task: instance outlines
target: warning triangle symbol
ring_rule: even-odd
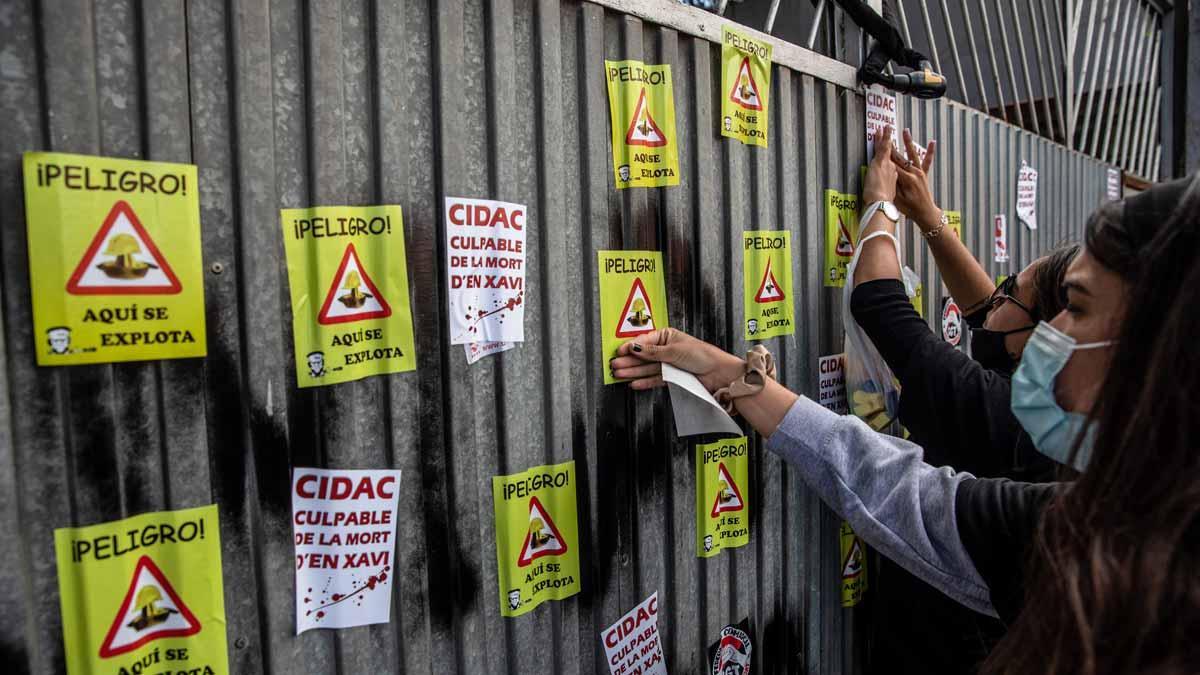
[[[528,566],[532,561],[540,557],[561,555],[567,552],[568,548],[558,529],[549,514],[536,497],[531,497],[529,505],[529,527],[520,553],[518,557],[518,566],[523,567]]]
[[[851,579],[860,575],[863,570],[863,552],[859,540],[855,537],[843,563],[842,576],[843,579]]]
[[[629,338],[656,330],[653,318],[654,313],[646,290],[640,277],[636,277],[621,314],[615,335],[619,338]]]
[[[755,301],[762,304],[777,302],[783,300],[785,296],[780,286],[773,275],[772,264],[772,259],[768,257],[766,269],[758,290],[755,296]]]
[[[137,562],[130,585],[102,644],[99,653],[100,658],[110,658],[135,649],[158,638],[190,636],[201,631],[201,625],[151,558],[143,555]]]
[[[347,247],[318,316],[318,323],[325,325],[387,317],[391,315],[390,306],[381,294],[359,259],[352,242]]]
[[[67,292],[76,295],[175,294],[183,290],[180,282],[128,203],[122,200],[115,203],[89,245],[68,281]]]
[[[718,491],[709,517],[717,517],[719,513],[738,511],[744,509],[744,501],[738,487],[722,462],[718,468]]]
[[[650,114],[646,100],[646,91],[643,87],[639,96],[629,128],[626,135],[626,145],[637,145],[649,147],[659,147],[667,144],[666,138]]]
[[[838,216],[838,241],[836,247],[836,254],[840,256],[851,257],[854,253],[853,241],[840,214]]]
[[[730,93],[730,100],[742,107],[749,110],[763,110],[759,88],[750,69],[749,56],[743,58],[733,88]]]

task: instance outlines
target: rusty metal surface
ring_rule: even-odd
[[[840,293],[822,287],[823,188],[858,192],[863,154],[863,97],[817,74],[774,67],[770,149],[751,149],[718,136],[720,50],[697,10],[663,9],[664,26],[604,6],[570,0],[408,1],[184,0],[0,0],[0,297],[3,303],[0,387],[0,658],[12,672],[57,673],[64,669],[52,530],[215,501],[220,506],[230,667],[237,673],[606,673],[598,633],[652,591],[659,591],[667,661],[673,673],[703,670],[707,645],[723,625],[751,616],[761,672],[844,673],[860,671],[865,644],[861,611],[840,608],[837,520],[781,461],[757,447],[751,460],[752,536],[750,545],[704,561],[693,555],[694,444],[675,439],[665,398],[601,385],[596,249],[662,249],[673,324],[733,351],[743,351],[740,233],[747,229],[788,229],[793,233],[796,335],[767,341],[792,389],[815,395],[817,357],[841,351]],[[35,149],[191,162],[199,164],[209,357],[201,359],[51,369],[34,366],[20,154]],[[404,208],[419,370],[303,392],[296,387],[279,209],[312,205],[398,203]],[[1075,236],[1104,193],[1104,165],[955,103],[902,101],[902,119],[941,146],[935,185],[946,208],[963,210],[967,242],[993,274],[1015,271],[1050,245]],[[403,469],[392,623],[294,636],[289,469],[302,465]],[[469,367],[445,335],[440,204],[445,195],[503,199],[529,205],[527,342]],[[578,461],[583,593],[516,619],[499,617],[490,476],[569,458]],[[635,58],[673,65],[681,177],[678,188],[616,191],[612,185],[603,59]],[[1025,157],[1040,170],[1039,231],[1030,233],[1014,217],[1016,170]],[[919,238],[908,231],[904,249],[926,284],[926,316],[934,320],[940,280]],[[1003,270],[991,262],[991,214],[1008,212],[1014,261]]]

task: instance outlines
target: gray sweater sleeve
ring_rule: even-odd
[[[956,473],[948,467],[936,468],[923,462],[922,448],[906,441],[877,433],[856,417],[837,415],[802,395],[770,438],[766,447],[792,465],[830,508],[846,519],[861,538],[887,557],[958,602],[974,610],[996,617],[988,586],[975,567],[958,533],[954,499],[960,482],[975,478],[967,473]]]

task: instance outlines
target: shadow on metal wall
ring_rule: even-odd
[[[708,15],[680,8],[662,12],[689,24],[679,31],[584,2],[298,2],[108,2],[15,0],[0,11],[0,178],[4,361],[0,417],[0,524],[6,544],[0,552],[0,658],[20,670],[50,674],[64,670],[53,528],[214,502],[219,505],[231,669],[237,672],[606,672],[598,633],[655,589],[660,593],[666,658],[673,672],[698,672],[721,626],[751,617],[761,672],[852,673],[861,667],[860,611],[840,608],[838,522],[779,460],[753,443],[751,544],[707,560],[694,556],[694,444],[675,438],[664,396],[601,384],[596,249],[662,249],[673,325],[739,353],[748,346],[741,337],[741,231],[789,228],[794,243],[797,333],[765,342],[780,359],[783,380],[797,391],[815,394],[817,356],[841,351],[840,292],[822,287],[823,188],[856,193],[864,157],[861,95],[787,67],[774,67],[769,150],[722,141],[717,132],[720,48],[688,28]],[[34,367],[20,154],[38,149],[195,163],[199,166],[209,357],[203,359],[49,369]],[[386,203],[403,205],[419,370],[313,390],[297,389],[278,209],[313,205]],[[314,465],[344,468],[394,467],[403,469],[392,623],[294,636],[289,468]],[[925,137],[942,140],[939,189],[964,215],[969,245],[988,260],[990,214],[1012,209],[1016,165],[1035,149],[1049,187],[1037,240],[1014,225],[1019,262],[1077,229],[1101,193],[1103,167],[953,104],[913,102],[903,114]],[[526,343],[469,367],[447,341],[439,209],[443,195],[504,199],[529,205]],[[499,617],[490,476],[570,459],[578,462],[583,593],[516,619]],[[612,187],[604,58],[672,64],[682,180],[677,188],[617,191]],[[939,284],[927,255],[910,234],[906,255],[931,290]]]

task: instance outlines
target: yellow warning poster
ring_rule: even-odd
[[[744,263],[743,267],[744,287],[745,339],[750,340],[759,340],[777,336],[794,334],[791,270],[790,231],[761,230],[743,232]]]
[[[188,509],[150,513],[101,524],[54,531],[67,673],[73,674],[182,672],[203,674],[228,673],[218,512],[215,505]]]
[[[668,327],[667,307],[661,251],[605,251],[598,251],[602,360],[605,385],[621,381],[612,376],[608,363],[615,356],[619,346],[630,339],[655,330]]]
[[[676,133],[671,70],[669,65],[648,65],[636,60],[606,61],[605,65],[610,111],[614,173],[617,188],[673,186],[679,183]]]
[[[501,615],[508,617],[522,616],[547,600],[560,600],[578,593],[580,589],[579,553],[575,472],[575,461],[560,464],[537,466],[520,473],[493,477],[493,490]]]
[[[947,227],[952,230],[957,238],[961,241],[963,241],[962,227],[962,216],[960,211],[944,211],[947,218]]]
[[[722,112],[721,135],[739,140],[744,144],[768,147],[768,102],[771,86],[771,45],[725,26],[722,30],[722,77],[721,92]]]
[[[864,545],[847,522],[843,521],[840,528],[841,592],[842,607],[853,607],[859,603],[868,587],[867,574],[867,566]]]
[[[838,192],[830,189],[825,189],[825,265],[824,286],[829,287],[844,287],[847,267],[853,256],[854,250],[854,238],[858,225],[858,217],[859,199],[857,195]]]
[[[38,365],[48,366],[206,356],[206,340],[197,169],[192,165],[56,153],[26,152],[23,162],[35,350]]]
[[[341,383],[376,375],[414,370],[416,365],[412,319],[410,309],[402,213],[399,205],[357,207],[333,206],[281,210],[292,308],[297,379],[299,388]]]
[[[724,548],[741,547],[749,542],[749,480],[747,437],[731,438],[708,444],[698,444],[696,448],[696,509],[697,555],[704,558],[715,556]]]

